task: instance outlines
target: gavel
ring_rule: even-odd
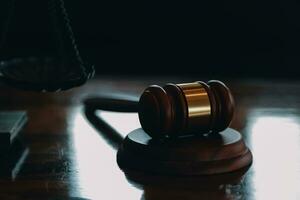
[[[146,88],[138,100],[134,100],[124,97],[120,98],[110,97],[99,97],[86,99],[84,103],[88,108],[111,111],[124,112],[138,112],[140,123],[145,132],[153,138],[174,137],[186,135],[203,134],[209,134],[219,132],[224,130],[229,126],[234,114],[234,102],[233,97],[228,87],[220,81],[212,80],[206,83],[199,81],[190,83],[174,84],[169,83],[162,87],[156,85],[152,85]]]
[[[172,137],[177,136],[191,134],[200,134],[218,132],[222,131],[227,128],[232,120],[234,112],[234,99],[228,87],[220,81],[212,80],[207,83],[200,81],[190,83],[174,84],[167,84],[162,87],[155,85],[150,86],[146,88],[140,98],[138,108],[139,120],[144,131],[154,138],[160,138],[166,136]]]
[[[203,175],[207,176],[235,172],[241,170],[245,173],[251,165],[252,161],[252,154],[244,142],[240,133],[233,129],[229,128],[231,122],[234,114],[234,99],[229,89],[223,82],[212,80],[206,83],[199,81],[189,83],[173,84],[167,84],[162,87],[157,85],[151,85],[144,90],[139,99],[134,100],[127,98],[116,98],[112,97],[106,98],[100,97],[85,99],[86,111],[103,110],[123,112],[138,112],[139,120],[142,128],[138,128],[128,133],[126,137],[121,139],[118,145],[117,162],[120,168],[125,172],[126,176],[135,181],[144,181],[144,178],[140,179],[141,174],[153,180],[152,175],[173,175],[183,177],[185,176],[198,178]]]

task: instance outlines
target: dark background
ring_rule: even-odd
[[[241,77],[253,76],[258,77],[272,76],[287,77],[298,77],[300,61],[300,3],[296,1],[265,1],[261,0],[245,1],[200,1],[196,2],[178,1],[121,1],[117,0],[101,1],[65,0],[65,4],[69,13],[78,45],[84,59],[95,64],[98,74],[110,74],[114,73],[127,74],[163,74],[177,75],[185,74],[219,76],[223,75]],[[15,12],[8,39],[1,51],[3,58],[18,56],[38,55],[51,54],[57,50],[53,47],[50,31],[51,26],[46,17],[47,10],[41,0],[17,0]],[[1,2],[1,20],[5,19],[6,4],[8,0]]]

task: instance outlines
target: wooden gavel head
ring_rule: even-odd
[[[144,131],[154,138],[161,138],[167,136],[171,137],[180,135],[199,134],[203,134],[222,131],[228,127],[233,117],[234,109],[234,101],[231,93],[228,87],[223,82],[212,80],[206,83],[199,81],[191,83],[175,84],[167,84],[163,87],[152,85],[145,89],[139,100],[139,120]]]

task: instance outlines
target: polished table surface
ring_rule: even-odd
[[[107,112],[95,113],[103,118],[121,135],[111,140],[108,133],[102,133],[93,126],[87,119],[83,111],[82,100],[88,96],[107,95],[114,94],[130,96],[137,98],[144,88],[150,84],[176,83],[204,79],[187,77],[118,77],[100,76],[91,81],[84,86],[66,92],[56,93],[39,93],[19,91],[0,84],[0,111],[9,110],[27,110],[29,117],[29,121],[23,133],[23,139],[29,150],[29,155],[21,166],[18,175],[14,178],[0,177],[0,199],[133,199],[258,199],[262,200],[271,199],[300,199],[300,89],[300,81],[294,80],[222,79],[232,89],[236,102],[236,110],[234,119],[231,126],[240,131],[253,154],[253,163],[250,169],[239,182],[231,184],[223,184],[216,187],[209,187],[207,183],[195,183],[190,187],[177,187],[173,185],[154,183],[143,185],[136,184],[127,179],[116,163],[116,156],[117,148],[123,137],[133,129],[140,127],[136,113],[113,113]]]

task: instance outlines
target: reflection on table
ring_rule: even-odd
[[[80,101],[88,95],[108,94],[112,92],[137,96],[147,84],[166,82],[178,82],[178,78],[152,79],[138,79],[102,77],[92,81],[85,86],[62,94],[47,94],[27,93],[14,90],[1,86],[0,105],[0,110],[27,110],[29,115],[29,123],[24,132],[24,139],[30,150],[29,154],[15,180],[0,179],[1,193],[0,198],[4,199],[26,197],[30,199],[65,198],[74,197],[90,199],[196,199],[200,197],[214,199],[299,199],[300,195],[298,189],[300,185],[300,158],[299,154],[300,142],[300,114],[299,110],[300,104],[299,83],[295,81],[224,80],[232,90],[236,99],[237,109],[231,127],[240,131],[253,154],[253,164],[247,173],[231,183],[206,185],[200,182],[181,186],[174,181],[153,180],[146,184],[141,182],[133,181],[120,170],[116,162],[116,150],[119,141],[132,130],[139,127],[136,114],[103,113],[99,114],[121,135],[116,137],[111,143],[106,136],[88,122]],[[180,81],[190,81],[191,77]]]

